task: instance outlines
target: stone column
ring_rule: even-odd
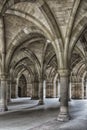
[[[59,71],[60,77],[60,110],[57,120],[62,121],[68,121],[70,119],[68,109],[68,99],[69,85],[69,71],[67,70],[61,70]]]
[[[46,85],[46,98],[54,98],[54,83],[52,82],[48,82],[47,80]]]
[[[19,79],[17,77],[16,81],[16,85],[15,88],[16,86],[15,94],[15,98],[18,98],[18,91]]]
[[[43,83],[43,90],[44,88],[43,92],[44,100],[46,97],[46,80],[44,80]]]
[[[49,81],[46,81],[46,98],[50,98],[51,97],[51,93],[50,90],[51,92],[50,83]]]
[[[6,73],[6,65],[5,61],[6,57],[6,50],[5,35],[5,30],[4,21],[4,17],[2,16],[0,16],[0,47],[1,51],[0,49],[2,58],[1,63],[2,67],[1,68],[1,79],[0,94],[0,111],[6,111],[7,109],[7,80],[6,76],[7,78]]]
[[[56,82],[56,98],[58,98],[58,79]]]
[[[30,99],[35,100],[39,99],[38,94],[38,88],[39,82],[35,80],[33,81],[32,92],[32,98]]]
[[[86,80],[86,100],[87,98],[87,78]]]
[[[34,100],[35,98],[35,92],[34,85],[34,81],[31,83],[33,84],[32,87],[32,91],[31,100]]]
[[[44,100],[43,91],[43,79],[40,79],[39,82],[39,105],[43,105],[44,104]]]
[[[28,81],[27,86],[27,97],[32,97],[32,89],[33,85],[31,81]]]
[[[7,96],[8,94],[7,99],[9,103],[11,100],[11,80],[8,80],[8,92]]]
[[[11,98],[16,98],[16,81],[12,80],[14,81],[11,81]]]
[[[58,97],[60,100],[60,79],[58,77]]]
[[[69,102],[71,99],[71,95],[72,97],[71,90],[71,82],[70,80],[69,87]]]
[[[50,82],[50,98],[54,98],[54,86],[53,82]]]
[[[82,99],[84,99],[84,79],[82,77]]]
[[[0,111],[2,111],[3,112],[8,110],[7,105],[7,80],[5,75],[1,75],[1,80],[0,93]]]
[[[55,79],[53,83],[54,85],[54,98],[56,98],[57,94],[57,84]]]

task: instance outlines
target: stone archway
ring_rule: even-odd
[[[27,97],[27,84],[25,76],[22,74],[19,79],[18,92],[18,97]]]

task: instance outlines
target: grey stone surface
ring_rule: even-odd
[[[58,99],[45,99],[45,104],[40,106],[34,106],[37,102],[35,101],[31,101],[31,100],[27,98],[28,99],[14,100],[12,101],[12,105],[11,103],[8,108],[9,108],[9,112],[5,112],[4,114],[0,114],[0,130],[87,130],[87,109],[86,111],[87,105],[87,100],[72,100],[69,104],[71,116],[72,117],[70,121],[68,122],[60,122],[56,120],[56,118],[58,114],[59,106]],[[29,108],[29,103],[33,105],[32,107],[34,108]],[[25,107],[23,107],[23,103],[25,102]],[[16,112],[15,110],[15,105],[16,107]],[[12,107],[13,105],[14,107]]]
[[[10,101],[11,98],[26,96],[30,96],[32,97],[32,101],[22,100],[23,101],[18,101],[13,100],[8,106],[8,112],[0,113],[0,130],[15,130],[19,129],[23,130],[25,129],[27,130],[32,128],[33,130],[42,129],[42,130],[47,129],[53,130],[56,129],[72,129],[76,130],[81,129],[86,129],[86,106],[84,106],[85,101],[75,101],[75,104],[71,103],[70,106],[70,112],[72,120],[66,123],[62,123],[57,121],[59,106],[58,101],[50,100],[46,100],[46,104],[39,106],[37,101],[33,101],[35,99],[41,99],[41,104],[43,104],[43,97],[60,97],[60,107],[63,109],[60,109],[61,117],[65,114],[67,118],[68,108],[68,94],[69,82],[67,82],[67,78],[61,80],[61,75],[59,72],[59,70],[63,71],[68,70],[71,75],[68,78],[71,82],[71,97],[78,99],[87,99],[87,45],[87,0],[34,0],[32,4],[32,0],[0,0],[0,105],[1,111],[7,110],[7,101]],[[39,79],[44,79],[42,80],[46,82],[50,83],[44,87],[44,85],[38,83]],[[19,80],[22,75],[26,80],[24,84],[23,79],[20,84]],[[60,80],[58,86],[56,83],[57,80]],[[25,92],[25,94],[20,94],[20,92]],[[38,89],[40,85],[42,89]],[[59,94],[57,96],[56,90]],[[59,85],[61,89],[59,91]],[[44,96],[45,91],[46,95]],[[73,90],[72,88],[73,83]]]

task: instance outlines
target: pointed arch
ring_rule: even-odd
[[[64,53],[64,57],[65,61],[64,59],[65,63],[65,66],[67,66],[68,60],[69,51],[69,47],[71,39],[71,38],[73,27],[75,20],[78,9],[80,4],[81,0],[77,0],[75,1],[74,2],[73,9],[71,13],[71,14],[68,25],[66,30],[65,43]]]
[[[51,41],[57,56],[58,63],[60,63],[59,67],[60,66],[63,64],[61,63],[63,60],[62,54],[64,45],[64,40],[62,35],[61,30],[59,26],[58,22],[54,16],[54,15],[48,4],[47,5],[46,1],[42,0],[33,0],[33,2],[33,3],[37,5],[40,10],[43,14],[50,27],[53,34],[51,34],[51,39],[52,39]],[[31,0],[9,0],[4,6],[2,10],[2,14],[9,12],[7,10],[12,6],[20,2],[32,2]],[[25,14],[22,12],[22,17],[23,17],[27,18]],[[19,10],[18,12],[17,10],[18,13],[17,14],[15,13],[17,15],[19,15]],[[62,60],[59,62],[59,61],[61,58]],[[15,9],[14,12],[16,12]],[[59,56],[58,54],[59,52]]]
[[[80,20],[80,21],[76,27],[73,31],[71,42],[70,46],[68,47],[70,47],[69,52],[70,50],[69,54],[71,55],[77,42],[79,39],[79,38],[85,30],[87,27],[87,17],[85,16],[84,18]]]
[[[56,23],[56,19],[55,19],[53,14],[47,3],[43,0],[8,0],[10,1],[6,1],[2,9],[1,13],[3,14],[12,6],[18,3],[23,2],[30,2],[36,4],[41,11],[44,15],[46,19],[49,23],[52,30],[54,30],[54,32],[56,36],[56,38],[57,38],[61,39],[58,41],[60,42],[59,45],[59,51],[61,46],[61,49],[63,49],[63,38],[61,32],[61,31],[57,22]]]
[[[27,41],[29,41],[29,43],[31,43],[35,41],[39,41],[39,40],[43,39],[43,37],[37,38],[39,37],[35,36],[31,38],[31,35],[30,38],[28,33],[27,37],[24,36],[26,36],[24,32],[22,33],[23,34],[19,33],[18,37],[15,37],[11,45],[7,54],[6,59],[7,71],[8,69],[8,67],[14,54],[16,49],[22,45]],[[27,38],[28,38],[28,39],[27,40]]]

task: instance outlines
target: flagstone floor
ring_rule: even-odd
[[[3,113],[0,113],[0,130],[87,130],[87,100],[71,100],[69,103],[69,108],[70,112],[71,120],[67,122],[60,122],[56,120],[58,115],[59,109],[59,103],[57,98],[51,99],[45,99],[45,104],[43,105],[38,105],[38,100],[32,100],[28,98],[19,98],[17,99],[12,99],[8,106],[8,111]]]

